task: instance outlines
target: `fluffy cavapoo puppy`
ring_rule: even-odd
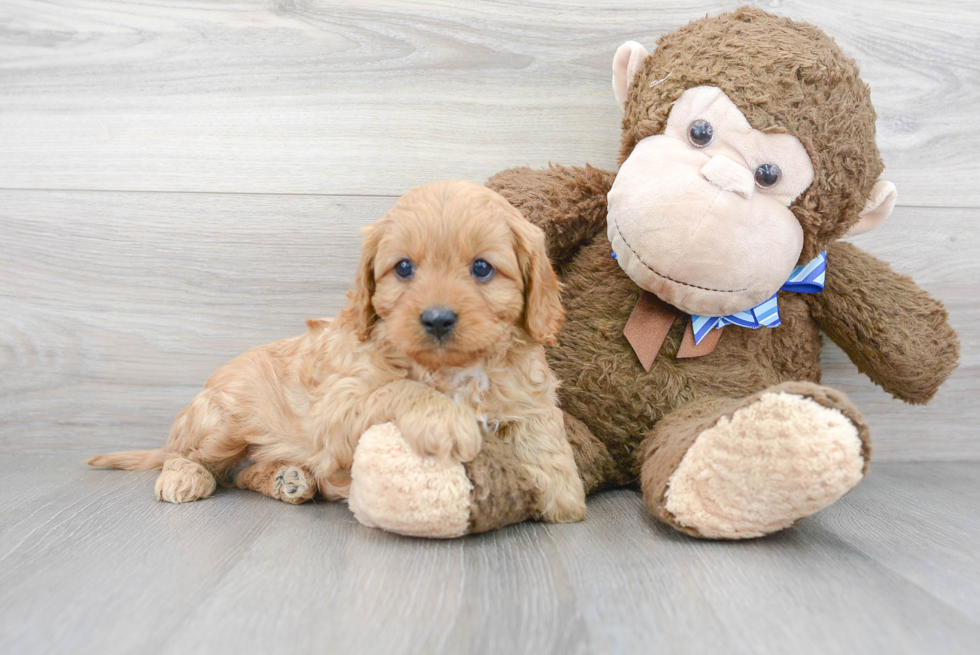
[[[351,471],[360,437],[371,427],[389,423],[416,456],[465,463],[477,456],[485,440],[506,444],[525,467],[538,491],[540,519],[554,522],[579,521],[585,513],[584,494],[556,400],[557,382],[547,366],[542,344],[552,344],[563,320],[558,281],[546,258],[542,231],[526,221],[505,199],[485,187],[464,181],[445,181],[419,187],[404,195],[383,218],[365,229],[359,268],[345,308],[333,319],[309,321],[307,333],[249,350],[216,372],[175,422],[165,448],[94,456],[87,464],[134,470],[163,469],[154,488],[159,499],[179,504],[210,496],[221,480],[291,503],[302,503],[319,492],[329,500],[347,499],[351,492]]]

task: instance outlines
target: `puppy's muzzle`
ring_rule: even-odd
[[[454,311],[440,307],[428,309],[420,315],[420,321],[426,332],[440,341],[447,337],[454,329],[458,321],[457,315]]]

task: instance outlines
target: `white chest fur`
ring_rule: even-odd
[[[456,402],[472,407],[477,413],[478,419],[487,431],[496,432],[500,421],[488,415],[487,399],[488,393],[491,389],[491,380],[482,364],[467,368],[454,368],[442,370],[435,372],[426,372],[418,376],[419,380],[429,385],[450,397]]]
[[[490,380],[482,364],[468,368],[455,370],[449,379],[445,393],[453,398],[455,402],[469,405],[477,409],[490,386]]]

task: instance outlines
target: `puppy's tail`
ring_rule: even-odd
[[[165,458],[165,448],[160,448],[153,450],[145,450],[125,451],[94,456],[84,461],[84,463],[92,466],[141,471],[162,469]]]

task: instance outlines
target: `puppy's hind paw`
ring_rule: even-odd
[[[200,464],[188,459],[179,457],[165,461],[161,473],[158,477],[155,486],[155,492],[158,499],[166,502],[177,503],[189,502],[205,498],[213,494],[216,488],[216,481],[213,475]]]
[[[311,476],[302,468],[290,465],[283,465],[273,478],[274,496],[285,502],[296,504],[300,504],[309,500],[315,495],[317,488]]]
[[[462,464],[455,460],[421,455],[411,448],[393,422],[372,427],[362,435],[354,455],[348,504],[358,521],[369,527],[376,527],[403,535],[436,538],[450,538],[465,535],[469,528],[472,485]]]

